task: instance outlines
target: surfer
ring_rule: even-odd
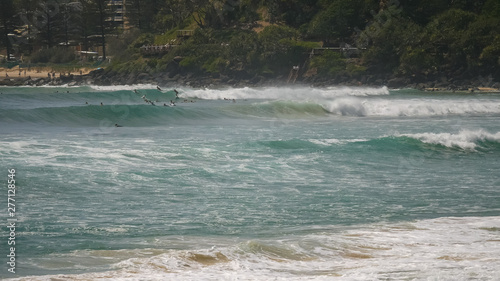
[[[161,91],[161,89],[158,85],[157,88],[157,90]]]
[[[103,106],[103,103],[101,101],[100,106]]]
[[[115,127],[123,127],[120,125],[115,123]]]

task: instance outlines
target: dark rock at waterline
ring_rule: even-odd
[[[337,85],[348,86],[373,86],[377,87],[385,85],[391,88],[414,88],[423,90],[431,88],[446,89],[452,91],[466,91],[473,88],[488,87],[497,88],[500,84],[492,78],[473,78],[462,75],[456,76],[449,76],[437,73],[414,75],[407,77],[397,77],[380,74],[373,74],[354,77],[346,75],[338,75],[334,77],[315,75],[304,77],[299,77],[294,83],[290,83],[285,75],[275,76],[271,74],[256,75],[250,74],[244,70],[236,70],[230,73],[224,74],[203,73],[189,71],[180,67],[177,61],[171,61],[165,66],[165,71],[153,74],[147,73],[118,73],[101,69],[93,71],[86,75],[73,75],[63,76],[53,79],[43,78],[29,79],[0,79],[0,85],[11,86],[29,85],[33,86],[50,85],[63,85],[67,84],[72,86],[81,85],[115,85],[150,84],[181,86],[182,85],[196,88],[226,86],[239,87],[309,85],[316,87],[324,87]]]
[[[390,79],[387,83],[387,87],[392,88],[402,88],[409,84],[409,83],[408,79],[404,78],[392,78],[394,79]]]
[[[148,73],[139,73],[141,74],[137,75],[137,80],[142,81],[152,80],[151,79],[151,75]]]

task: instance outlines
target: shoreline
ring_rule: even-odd
[[[325,77],[306,77],[295,83],[287,83],[286,78],[282,76],[274,77],[255,76],[251,77],[244,74],[237,74],[233,77],[217,74],[198,74],[189,72],[185,73],[157,73],[153,74],[145,73],[118,74],[101,69],[79,68],[63,72],[57,71],[50,67],[43,67],[19,68],[15,67],[11,69],[0,68],[0,86],[76,86],[91,85],[102,86],[148,84],[157,85],[161,87],[170,87],[213,88],[230,87],[234,88],[251,87],[288,87],[299,86],[320,87],[343,86],[366,87],[378,87],[385,86],[391,89],[415,89],[427,92],[489,93],[500,93],[500,83],[494,81],[490,78],[465,79],[461,81],[446,82],[444,78],[425,81],[416,82],[408,78],[367,75],[358,78],[342,77],[336,77],[329,79]]]
[[[49,73],[51,74],[55,74],[55,76],[66,75],[85,75],[89,74],[92,70],[91,68],[72,68],[73,71],[61,71],[56,68],[52,67],[27,67],[29,68],[24,67],[22,68],[17,66],[11,69],[5,68],[0,68],[0,80],[10,79],[21,79],[29,77],[33,78],[47,78]]]

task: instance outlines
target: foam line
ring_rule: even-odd
[[[446,133],[431,133],[409,134],[404,134],[400,135],[412,138],[417,139],[425,143],[442,145],[450,148],[455,147],[472,150],[476,148],[481,142],[489,141],[490,142],[500,143],[500,132],[494,133],[490,133],[484,130],[480,129],[481,130],[470,131],[472,130],[463,130],[456,134]]]
[[[280,100],[302,101],[309,100],[326,100],[344,96],[366,96],[389,95],[389,90],[385,87],[379,88],[357,87],[338,87],[320,88],[298,87],[283,88],[273,87],[267,88],[251,88],[207,89],[200,89],[188,91],[185,95],[202,99],[212,100],[231,99],[257,99]]]

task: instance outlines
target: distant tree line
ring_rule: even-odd
[[[124,50],[113,67],[119,69],[140,65],[151,71],[162,71],[166,63],[179,56],[184,58],[181,65],[194,71],[225,73],[239,70],[259,74],[281,73],[294,64],[305,64],[309,68],[314,68],[319,75],[356,75],[366,73],[386,73],[427,77],[442,72],[476,75],[491,74],[500,77],[500,0],[270,0],[266,1],[248,0],[127,0],[124,6],[126,29],[110,19],[117,14],[115,0],[1,0],[0,7],[1,44],[7,54],[34,56],[35,50],[69,46],[76,41],[85,51],[93,44],[99,44],[106,58],[106,47],[111,45]],[[174,31],[185,28],[196,29],[195,35],[173,51],[161,57],[151,58],[140,56],[138,49],[142,44],[166,44],[175,38]],[[362,50],[361,55],[352,56],[348,53],[341,54],[329,52],[320,57],[308,59],[307,52],[313,47],[339,46],[344,44]],[[110,42],[111,34],[120,37],[134,29],[133,38],[127,38],[126,45]]]
[[[113,0],[0,0],[0,26],[2,34],[1,46],[5,49],[8,57],[13,54],[17,55],[32,56],[33,52],[42,49],[45,54],[58,52],[50,50],[55,47],[68,47],[72,45],[81,45],[83,50],[89,50],[91,46],[98,45],[102,47],[102,57],[106,59],[106,37],[112,35],[119,35],[123,30],[123,25],[115,20],[117,9],[126,9],[122,6],[123,1]],[[59,49],[59,53],[65,51]]]

